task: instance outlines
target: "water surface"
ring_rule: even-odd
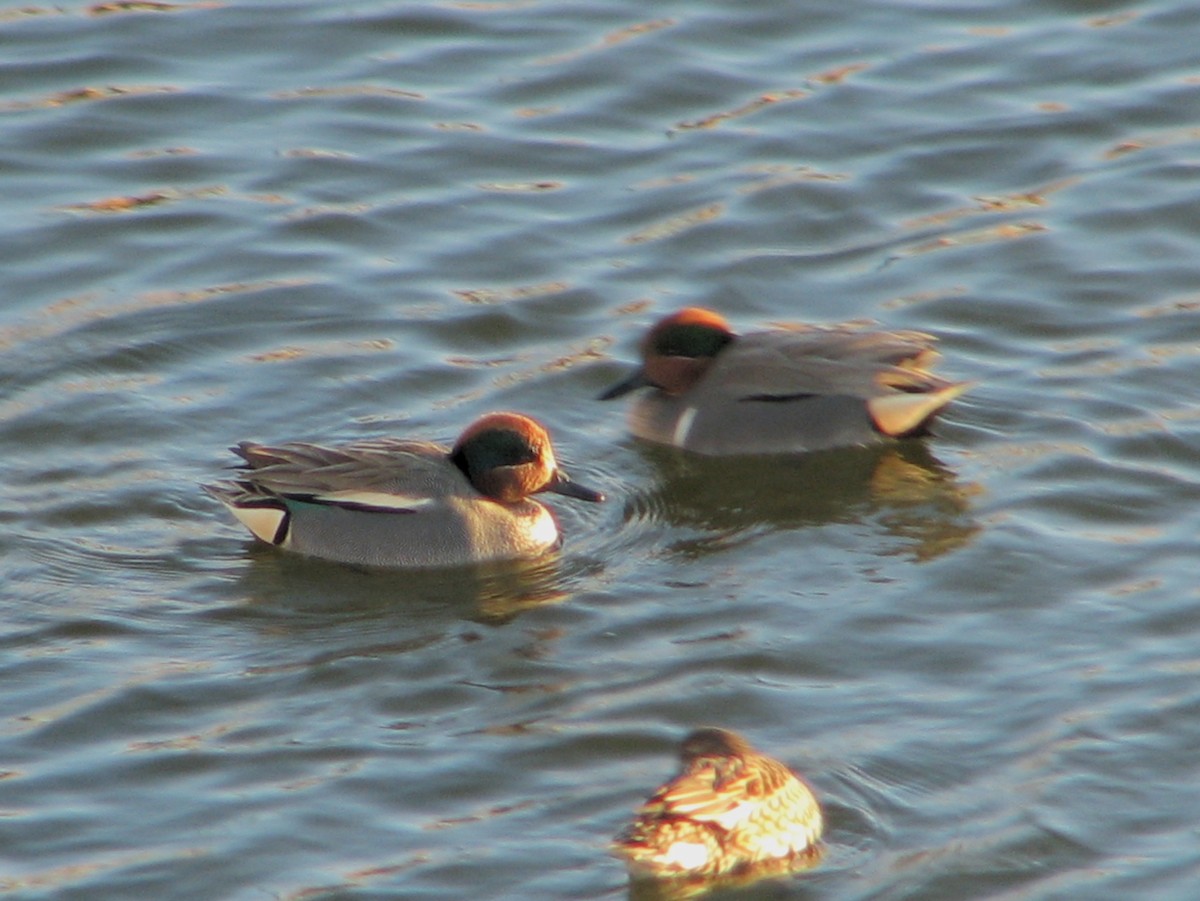
[[[16,898],[625,898],[628,882],[605,844],[671,769],[678,738],[703,722],[735,728],[809,777],[828,811],[828,851],[818,870],[726,897],[820,899],[1192,899],[1200,876],[1195,554],[1200,490],[1198,232],[1200,109],[1199,9],[1181,2],[828,3],[235,2],[14,6],[0,10],[0,446],[4,459],[0,544],[0,896]],[[451,440],[478,413],[518,408],[544,420],[571,474],[610,495],[604,507],[553,501],[568,537],[561,556],[521,567],[416,575],[324,565],[257,546],[197,487],[234,461],[224,448],[239,439],[340,441],[386,433]],[[756,463],[693,460],[626,438],[622,405],[591,400],[624,370],[646,325],[685,303],[714,306],[736,323],[866,320],[938,334],[948,376],[978,381],[928,442]]]

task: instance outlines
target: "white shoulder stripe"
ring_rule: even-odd
[[[343,490],[321,494],[316,499],[329,503],[359,505],[383,509],[412,510],[433,504],[433,499],[427,496],[407,495],[361,490]]]
[[[677,421],[672,437],[672,444],[677,447],[683,447],[698,411],[697,407],[687,407],[680,415]]]

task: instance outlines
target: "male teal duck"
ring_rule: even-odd
[[[917,331],[865,331],[842,327],[789,326],[737,335],[720,314],[700,308],[683,308],[654,324],[641,343],[642,365],[632,375],[599,396],[606,401],[640,388],[650,388],[636,398],[630,414],[630,430],[641,439],[707,455],[789,453],[806,452],[924,434],[938,413],[971,385],[942,379],[926,370],[937,359],[933,337]]]
[[[521,414],[502,412],[483,415],[462,432],[453,448],[423,441],[384,437],[333,447],[297,442],[270,447],[246,441],[231,449],[244,460],[241,472],[232,480],[202,487],[225,506],[259,539],[287,550],[341,562],[397,567],[438,567],[535,557],[561,544],[559,527],[551,511],[529,496],[545,490],[594,503],[604,495],[571,481],[558,467],[547,431],[537,422]]]
[[[693,731],[681,745],[681,772],[657,790],[637,812],[634,822],[614,841],[614,852],[625,860],[635,876],[665,877],[688,876],[718,877],[749,872],[761,866],[777,871],[780,864],[811,860],[823,829],[822,812],[810,788],[782,763],[756,751],[743,737],[732,731],[710,727]]]

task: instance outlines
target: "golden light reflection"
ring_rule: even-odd
[[[106,320],[146,310],[202,302],[219,297],[243,293],[251,293],[281,288],[293,288],[311,284],[308,279],[273,279],[254,282],[234,282],[190,290],[148,291],[129,300],[101,308],[96,305],[101,296],[91,293],[63,298],[48,305],[37,318],[12,325],[0,326],[0,350],[31,341],[49,338],[66,333],[87,323]]]
[[[1115,159],[1133,152],[1185,143],[1192,143],[1200,139],[1200,128],[1186,128],[1165,131],[1146,136],[1126,139],[1114,145],[1102,154],[1102,159]]]
[[[510,804],[496,805],[470,814],[454,817],[448,817],[425,824],[423,828],[428,831],[438,831],[459,826],[493,819],[497,817],[529,809],[539,803],[531,799]]]
[[[94,877],[99,874],[162,862],[205,856],[209,852],[200,848],[190,848],[182,850],[160,851],[121,851],[108,856],[101,856],[91,861],[69,864],[20,876],[0,876],[0,894],[34,889],[43,890],[72,885]]]
[[[747,173],[758,180],[739,188],[739,193],[750,194],[803,182],[820,181],[842,181],[848,177],[840,173],[825,173],[807,166],[777,165],[763,165],[750,168]]]
[[[1089,27],[1098,28],[1103,28],[1117,26],[1126,24],[1138,18],[1140,14],[1134,10],[1126,12],[1097,17],[1087,20],[1086,23]]]
[[[482,190],[505,193],[539,192],[562,189],[565,185],[560,181],[546,180],[544,181],[512,182],[489,182],[481,183],[477,186]]]
[[[895,256],[911,256],[958,247],[1020,239],[1038,233],[1047,231],[1048,227],[1038,222],[1024,222],[1000,225],[962,232],[956,235],[940,237],[914,245],[906,250],[898,252]]]
[[[480,0],[453,0],[441,4],[449,8],[485,13],[502,12],[534,6],[540,0],[496,0],[496,2],[480,2]]]
[[[420,93],[381,85],[361,84],[357,85],[340,85],[333,87],[307,87],[291,90],[275,92],[272,97],[279,100],[296,100],[318,98],[362,96],[409,100],[424,100],[425,96]]]
[[[87,14],[95,16],[119,13],[132,13],[151,12],[162,13],[188,11],[199,9],[213,9],[222,8],[225,4],[216,2],[169,3],[156,0],[116,0],[116,2],[97,3],[87,7]]]
[[[1010,213],[1028,209],[1048,206],[1050,195],[1079,183],[1079,178],[1066,178],[1026,191],[997,195],[980,195],[974,198],[974,204],[908,220],[904,224],[904,228],[915,229],[948,223],[964,217],[1002,213]]]
[[[776,103],[798,100],[809,96],[809,91],[801,89],[790,89],[786,90],[766,93],[733,109],[714,113],[697,120],[684,121],[676,124],[675,128],[679,130],[708,129],[713,128],[727,121],[748,116]]]
[[[21,111],[42,108],[54,108],[82,102],[104,101],[134,96],[171,93],[177,92],[180,88],[164,85],[109,85],[98,87],[84,87],[58,92],[36,100],[26,101],[12,101],[0,104],[0,111]]]
[[[537,284],[525,285],[502,289],[488,288],[454,290],[452,294],[469,303],[487,305],[523,300],[565,292],[573,286],[567,281],[553,281]]]
[[[636,23],[606,34],[597,42],[578,49],[537,59],[535,64],[544,65],[557,65],[575,60],[584,55],[597,52],[620,45],[632,39],[647,35],[676,24],[677,20],[669,18],[665,18]]]
[[[871,67],[865,63],[855,63],[842,65],[810,77],[809,82],[825,85],[838,84],[844,81],[850,76],[866,70]]]
[[[217,197],[227,195],[227,189],[221,186],[212,186],[186,190],[174,189],[165,189],[153,191],[138,195],[119,195],[98,200],[62,205],[58,209],[71,212],[108,214],[113,213],[124,213],[179,200]]]
[[[726,210],[725,204],[718,202],[706,206],[690,210],[660,222],[627,236],[623,241],[627,244],[638,244],[661,240],[668,238],[720,217]]]

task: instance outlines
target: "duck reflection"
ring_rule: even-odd
[[[873,522],[885,533],[903,540],[903,552],[918,560],[927,560],[967,545],[981,528],[971,515],[971,498],[981,490],[976,484],[965,484],[920,441],[912,440],[885,445],[797,455],[711,458],[640,443],[637,449],[661,475],[657,484],[627,500],[625,514],[628,520],[647,519],[720,534],[722,543],[741,533],[764,529],[793,529],[837,523]],[[675,549],[683,554],[708,547],[712,542],[683,541]]]
[[[528,610],[565,601],[571,596],[575,577],[566,562],[555,553],[538,559],[429,570],[401,570],[353,566],[288,555],[257,545],[250,549],[252,564],[242,570],[243,595],[253,607],[284,607],[297,612],[365,616],[402,609],[408,622],[431,616],[441,620],[448,614],[489,625],[503,625]]]
[[[745,890],[753,885],[755,899],[780,898],[796,899],[805,896],[797,893],[803,889],[797,885],[797,876],[816,867],[821,862],[822,850],[819,846],[803,857],[784,862],[762,863],[733,875],[718,877],[691,876],[667,878],[631,877],[628,886],[628,901],[686,901],[702,897],[709,901],[749,897]]]

